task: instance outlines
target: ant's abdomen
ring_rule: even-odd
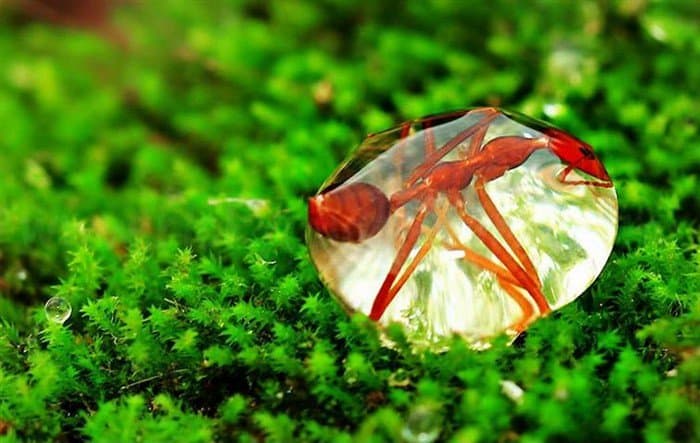
[[[372,237],[378,233],[385,225],[390,214],[390,204],[388,199],[382,191],[373,185],[359,182],[345,185],[309,199],[308,206],[309,223],[314,230],[322,235],[337,241],[357,243]]]

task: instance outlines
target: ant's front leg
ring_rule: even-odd
[[[538,287],[542,287],[537,271],[525,249],[514,234],[498,209],[486,191],[485,187],[486,183],[482,176],[478,176],[474,185],[478,197],[481,204],[487,215],[527,272]]]
[[[481,204],[488,216],[511,249],[516,255],[518,259],[527,271],[532,277],[537,286],[541,288],[541,283],[534,266],[525,250],[517,239],[508,225],[485,190],[485,181],[482,176],[478,176],[474,186]],[[468,149],[463,158],[468,159],[477,154],[481,148],[483,141],[488,130],[488,125],[478,130],[473,136]]]
[[[605,181],[574,180],[567,181],[566,178],[568,175],[575,168],[571,165],[569,165],[557,175],[557,179],[560,183],[570,185],[588,185],[596,187],[607,188],[612,188],[613,184],[611,180]]]

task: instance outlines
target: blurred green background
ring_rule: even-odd
[[[354,2],[345,0],[223,1],[0,0],[0,438],[6,441],[431,441],[700,441],[700,254],[698,250],[700,146],[700,2],[651,0],[451,2],[445,1]],[[386,129],[405,119],[482,104],[501,106],[554,122],[594,145],[615,181],[620,201],[620,231],[613,255],[601,278],[576,302],[536,324],[512,346],[499,339],[489,351],[475,353],[457,338],[449,352],[414,354],[407,344],[383,349],[373,325],[361,316],[348,317],[319,282],[304,247],[305,201],[367,132]],[[47,321],[42,305],[54,295],[70,302],[73,313],[64,325]],[[521,397],[506,394],[511,381],[524,391]],[[388,333],[402,344],[400,329]]]

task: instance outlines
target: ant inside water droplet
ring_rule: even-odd
[[[63,324],[70,316],[72,312],[72,307],[68,301],[61,297],[51,297],[46,303],[44,309],[47,319],[52,322]]]
[[[477,349],[485,348],[488,341],[504,332],[514,337],[536,319],[577,299],[598,276],[612,249],[618,225],[618,203],[612,180],[587,143],[544,121],[493,108],[478,108],[412,120],[368,137],[320,187],[319,193],[308,200],[307,244],[321,280],[349,312],[361,312],[384,328],[395,322],[404,326],[407,340],[417,349],[446,350],[445,338],[458,333]],[[563,45],[549,68],[557,78],[583,77],[566,63],[571,60],[586,68],[586,55]],[[567,109],[553,97],[543,110],[551,115],[567,114]],[[397,372],[389,377],[389,386],[398,387],[410,383],[408,376]],[[268,264],[264,257],[258,259],[260,265]]]

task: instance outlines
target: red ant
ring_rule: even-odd
[[[403,183],[401,189],[389,196],[370,183],[353,182],[322,193],[309,199],[309,221],[312,228],[320,234],[336,241],[359,243],[376,235],[385,225],[389,217],[409,202],[420,202],[417,212],[397,252],[390,269],[376,295],[369,316],[377,322],[396,295],[431,248],[437,233],[444,225],[444,212],[436,211],[435,202],[438,195],[444,195],[461,220],[502,264],[502,266],[462,245],[453,231],[445,226],[452,241],[450,247],[462,251],[466,259],[494,273],[500,286],[514,299],[523,311],[522,320],[512,327],[520,332],[534,317],[534,310],[531,302],[526,299],[520,289],[526,290],[542,316],[552,310],[543,294],[540,279],[530,258],[487,193],[485,185],[522,164],[537,150],[548,149],[567,166],[556,177],[560,183],[570,185],[588,185],[607,188],[612,187],[612,182],[601,162],[596,158],[590,145],[560,130],[519,114],[509,113],[493,108],[477,108],[453,114],[426,118],[418,121],[422,124],[425,142],[425,158]],[[495,119],[503,115],[538,130],[542,135],[536,138],[513,136],[498,136],[483,144],[487,131]],[[431,127],[436,123],[468,114],[478,115],[479,120],[437,148]],[[462,191],[473,183],[480,205],[513,254],[508,251],[477,219],[467,213]],[[426,216],[432,212],[437,214],[437,221],[427,231],[424,242],[404,271],[400,274],[420,236]],[[458,160],[440,161],[464,142],[470,138],[466,151],[460,154]],[[566,180],[567,176],[574,168],[600,181],[578,180]],[[414,121],[401,125],[401,137],[407,137]]]

